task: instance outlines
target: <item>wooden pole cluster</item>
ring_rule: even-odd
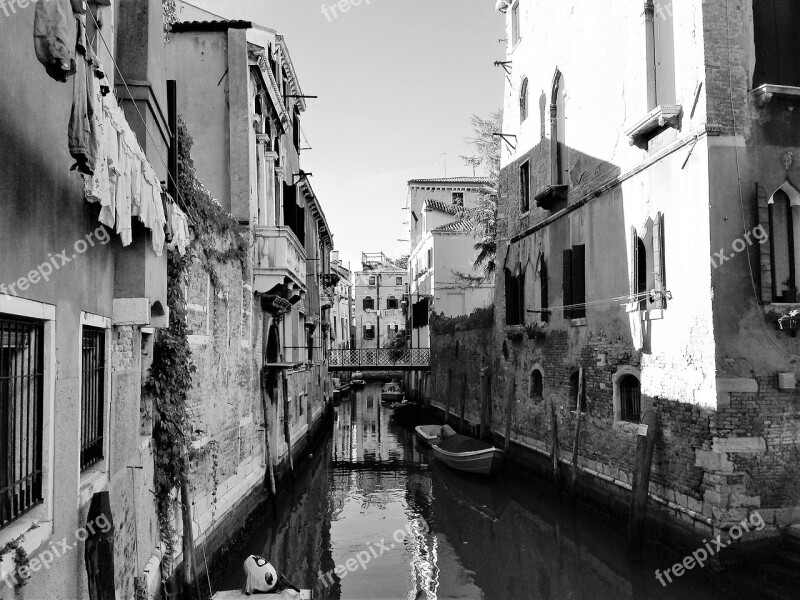
[[[554,482],[557,488],[560,488],[559,461],[559,450],[558,427],[558,418],[554,402],[551,402],[551,420],[552,442],[552,449],[551,453]]]
[[[510,448],[512,425],[512,420],[514,416],[514,412],[516,403],[516,382],[513,377],[509,382],[507,390],[506,419],[504,441],[504,450],[507,454]]]
[[[631,500],[629,515],[628,542],[629,552],[632,558],[637,560],[642,558],[645,525],[653,454],[657,429],[657,419],[654,411],[648,411],[642,418],[637,437],[635,463],[633,476]]]

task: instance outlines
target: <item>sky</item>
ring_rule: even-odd
[[[473,170],[458,157],[470,153],[471,115],[487,116],[502,107],[503,71],[492,64],[505,58],[505,16],[494,10],[495,0],[368,0],[352,6],[352,0],[341,0],[350,10],[333,12],[334,0],[188,0],[192,4],[227,18],[249,20],[274,29],[285,37],[304,94],[320,96],[309,100],[300,125],[311,149],[300,154],[302,169],[313,174],[310,180],[334,234],[334,244],[345,264],[360,269],[361,252],[383,252],[393,258],[409,253],[406,199],[408,179],[439,177],[446,176],[473,176]]]

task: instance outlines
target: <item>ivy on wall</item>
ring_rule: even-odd
[[[208,272],[215,288],[223,287],[214,265],[238,261],[246,272],[248,246],[247,230],[228,214],[198,179],[191,155],[192,139],[183,120],[179,119],[178,136],[179,153],[178,202],[188,217],[192,238],[189,248],[184,256],[173,250],[168,251],[167,292],[170,320],[169,327],[159,331],[154,344],[152,365],[143,391],[153,400],[152,442],[154,458],[154,490],[161,539],[163,544],[162,579],[168,579],[176,552],[172,505],[174,501],[173,491],[189,488],[191,424],[187,403],[187,397],[196,368],[193,363],[188,338],[186,283],[193,260],[197,257]]]

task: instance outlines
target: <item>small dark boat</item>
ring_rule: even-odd
[[[453,434],[445,437],[439,443],[432,446],[436,458],[449,467],[463,472],[487,475],[496,470],[502,463],[504,452],[485,442],[459,434]]]
[[[333,390],[334,398],[340,398],[350,390],[350,382],[342,382],[340,378],[332,378],[333,384]]]
[[[392,418],[397,422],[404,425],[411,425],[419,421],[417,421],[419,413],[419,404],[412,402],[404,401],[402,402],[391,404],[392,414]]]
[[[355,388],[366,387],[366,382],[363,378],[363,373],[358,371],[353,373],[353,377],[350,383],[351,387]]]
[[[220,591],[214,594],[211,600],[232,600],[260,598],[264,598],[264,600],[312,600],[312,591],[309,589],[302,589],[298,592],[288,589],[278,593],[263,593],[254,595],[250,595],[241,590]]]
[[[393,380],[383,386],[381,394],[381,402],[402,402],[405,395],[399,382]]]

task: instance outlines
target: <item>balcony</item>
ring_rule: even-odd
[[[306,294],[307,289],[306,282],[307,271],[305,250],[294,233],[288,227],[278,226],[258,226],[255,231],[256,247],[256,263],[254,269],[254,292],[277,295],[294,304],[301,300]]]

